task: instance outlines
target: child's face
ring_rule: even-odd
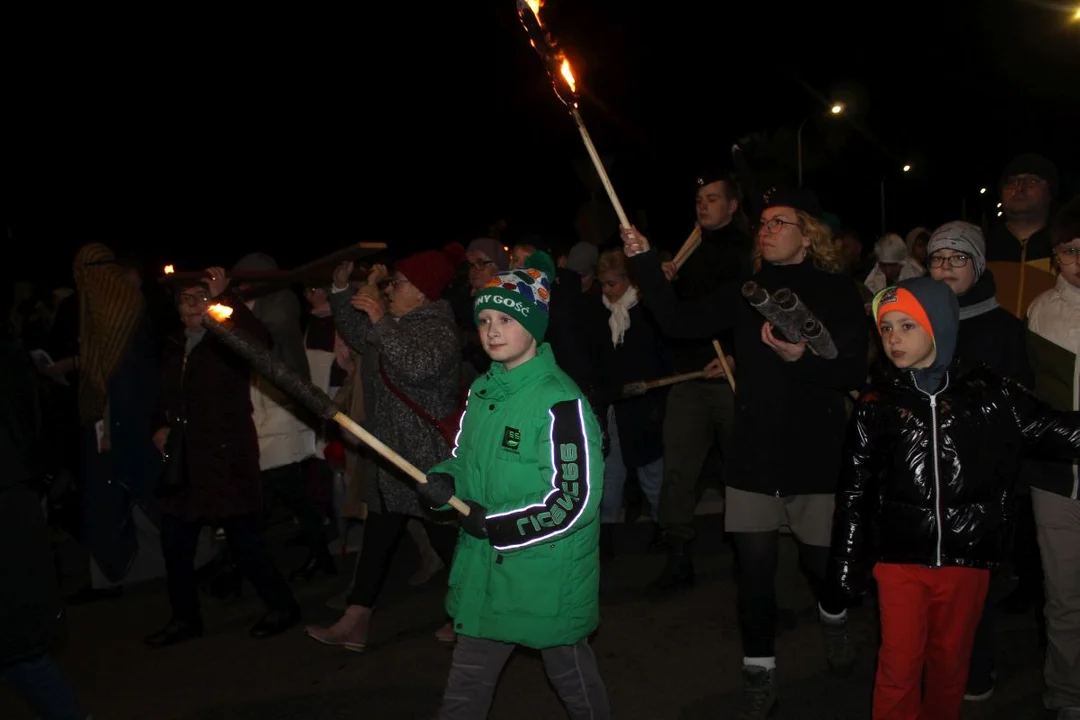
[[[947,283],[957,296],[963,296],[973,287],[976,281],[974,263],[969,256],[951,249],[936,250],[929,259],[930,268],[929,272],[932,278]],[[955,262],[963,262],[963,267],[952,267]],[[963,260],[954,260],[954,257],[967,258]]]
[[[536,341],[526,329],[512,317],[504,313],[491,309],[484,309],[478,315],[478,332],[484,350],[492,360],[503,363],[506,370],[511,370],[534,356],[536,351]]]
[[[1058,260],[1061,275],[1068,283],[1074,287],[1080,288],[1080,238],[1076,238],[1066,243],[1059,245],[1055,248],[1055,254]]]
[[[936,358],[936,349],[932,338],[926,330],[907,314],[899,311],[890,311],[883,316],[880,323],[880,328],[883,345],[891,361],[897,368],[904,369],[912,368],[919,369],[930,367]]]

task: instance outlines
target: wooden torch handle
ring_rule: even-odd
[[[643,383],[646,389],[653,389],[679,383],[703,378],[705,375],[704,371],[693,372],[675,375],[649,381]]]
[[[673,259],[676,269],[680,269],[689,257],[701,244],[701,226],[696,224],[694,228]]]
[[[729,366],[719,341],[714,339],[713,342],[714,349],[719,359],[729,385],[733,392],[736,392],[736,383],[731,369]]]
[[[338,412],[333,417],[334,421],[356,437],[418,483],[427,484],[427,475],[410,463],[397,453],[342,412]],[[454,495],[447,503],[464,516],[471,512],[469,506]]]
[[[575,106],[570,111],[579,131],[587,151],[594,165],[603,186],[608,195],[622,227],[628,229],[632,228],[630,222],[617,196],[606,170],[580,114]]]

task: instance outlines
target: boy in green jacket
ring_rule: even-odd
[[[524,268],[499,274],[477,294],[473,309],[484,351],[494,360],[489,371],[473,383],[452,456],[432,469],[426,485],[417,485],[418,492],[434,507],[444,507],[453,493],[467,502],[471,514],[459,517],[461,532],[449,581],[448,612],[453,617],[458,638],[439,716],[440,720],[472,720],[487,716],[500,672],[517,644],[541,650],[547,675],[573,718],[605,719],[610,715],[605,688],[587,638],[598,626],[599,554],[599,508],[604,470],[599,426],[580,389],[557,365],[549,345],[544,343],[554,265],[549,255],[539,251],[529,258]]]

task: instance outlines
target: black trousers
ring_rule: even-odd
[[[271,610],[288,609],[294,602],[291,589],[274,564],[262,538],[262,518],[258,515],[244,515],[223,519],[214,523],[224,530],[227,542],[239,569],[250,582],[261,599]],[[204,523],[200,521],[185,521],[167,514],[162,516],[161,541],[166,568],[168,594],[174,618],[185,621],[199,620],[200,615],[194,561],[199,535]]]
[[[320,544],[327,545],[324,515],[308,494],[303,471],[303,463],[298,462],[262,471],[262,478],[264,486],[279,499],[286,508],[296,519],[307,543],[314,546]]]
[[[760,658],[774,657],[777,626],[776,574],[778,566],[779,532],[733,533],[739,564],[738,587],[738,608],[740,632],[745,657]],[[810,582],[822,610],[831,615],[839,615],[846,609],[845,603],[827,587],[826,578],[830,548],[809,545],[798,542],[800,564]]]
[[[385,512],[379,513],[369,512],[364,524],[363,543],[355,571],[353,588],[347,599],[347,604],[373,608],[384,585],[395,553],[402,537],[407,523],[411,516],[399,513]],[[454,542],[445,542],[445,538],[438,536],[452,533],[451,529],[421,519],[432,538],[432,546],[448,568],[452,564]]]

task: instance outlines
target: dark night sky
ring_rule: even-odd
[[[7,116],[4,215],[11,232],[47,275],[64,274],[74,248],[91,239],[142,251],[150,264],[230,264],[247,250],[269,250],[287,267],[356,240],[383,240],[400,250],[470,239],[501,215],[515,228],[539,228],[570,237],[574,212],[587,194],[573,166],[586,158],[572,122],[556,99],[518,21],[513,0],[463,0],[429,8],[427,3],[386,3],[377,10],[329,10],[171,15],[156,7],[142,15],[49,18],[11,32]],[[581,109],[602,153],[618,155],[611,174],[628,210],[646,210],[654,238],[676,246],[692,225],[692,174],[702,165],[727,158],[732,141],[751,132],[766,132],[776,152],[766,176],[794,181],[795,127],[835,98],[849,104],[848,117],[810,119],[803,132],[806,185],[818,190],[826,207],[870,235],[878,231],[880,182],[885,177],[891,230],[952,220],[966,194],[972,216],[979,207],[978,187],[991,187],[981,200],[990,209],[1001,163],[1020,150],[1043,151],[1074,179],[1080,163],[1080,26],[1066,15],[1013,0],[945,0],[902,3],[805,3],[792,12],[785,3],[714,3],[551,0],[542,15],[571,58],[588,95]],[[900,176],[904,161],[916,171]]]

